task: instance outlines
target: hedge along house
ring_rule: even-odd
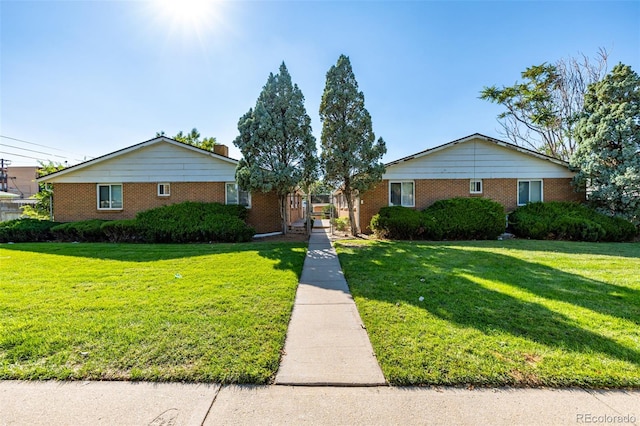
[[[228,148],[223,145],[216,145],[213,152],[205,150],[161,136],[39,178],[37,182],[53,184],[53,216],[56,221],[68,222],[92,219],[116,220],[133,218],[139,212],[153,208],[187,201],[204,202],[214,202],[245,205],[249,209],[248,222],[258,233],[281,232],[278,197],[275,193],[248,193],[239,189],[235,181],[235,171],[238,161],[228,157]],[[301,203],[298,195],[292,195],[290,202],[290,221],[302,217]]]
[[[371,232],[368,227],[372,217],[384,206],[404,206],[421,210],[439,200],[457,197],[482,197],[494,200],[502,204],[507,212],[513,211],[517,206],[537,201],[584,201],[584,194],[575,192],[571,182],[575,173],[571,171],[567,162],[496,139],[477,133],[386,164],[386,171],[381,182],[374,188],[360,195],[356,205],[356,219],[362,232]],[[344,197],[338,195],[337,206],[341,217],[349,217]]]

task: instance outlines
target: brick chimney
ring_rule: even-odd
[[[215,144],[213,148],[213,152],[219,155],[223,156],[228,157],[228,146],[227,146],[223,144]]]

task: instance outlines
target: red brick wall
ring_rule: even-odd
[[[507,212],[514,210],[517,206],[517,179],[483,179],[483,194],[469,194],[469,179],[427,179],[425,180],[415,180],[415,187],[416,209],[421,210],[439,200],[457,197],[483,197],[492,199],[502,204]],[[389,180],[384,180],[373,189],[361,195],[360,213],[361,227],[362,232],[372,232],[368,227],[372,217],[383,207],[388,205],[388,196]],[[584,201],[584,194],[574,192],[570,178],[543,179],[543,195],[544,201]]]
[[[166,205],[189,201],[212,202],[225,203],[225,182],[176,182],[170,184],[170,196],[166,197],[157,196],[157,183],[123,183],[123,209],[116,211],[105,211],[97,209],[97,185],[92,183],[60,183],[54,184],[54,217],[56,221],[65,222],[93,219],[103,219],[112,220],[134,218],[137,212]],[[258,233],[275,232],[281,230],[277,198],[274,193],[265,194],[257,193],[252,195],[252,205],[248,217],[248,223],[255,228]]]
[[[256,233],[261,233],[278,232],[282,231],[279,209],[279,201],[277,196],[274,192],[266,193],[257,192],[251,194],[251,202],[252,206],[249,213],[247,222],[256,229]]]

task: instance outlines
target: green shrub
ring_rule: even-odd
[[[606,232],[602,226],[588,219],[570,216],[559,216],[552,224],[551,227],[552,232],[556,237],[558,239],[565,240],[588,241],[593,242],[601,240],[605,237]]]
[[[399,206],[389,206],[381,208],[378,214],[374,215],[370,223],[370,227],[376,235],[383,238],[398,239],[413,239],[418,238],[422,233],[421,220],[421,213],[413,209]]]
[[[244,222],[248,213],[243,206],[212,203],[186,202],[157,208],[138,213],[136,217],[137,227],[144,242],[160,243],[207,242],[211,241],[222,242],[230,242],[249,241],[256,231]]]
[[[506,225],[506,220],[503,206],[499,203],[485,198],[477,198],[459,197],[446,200],[437,201],[422,212],[424,217],[423,222],[424,238],[431,239],[463,240],[486,239],[495,239],[505,231]]]
[[[179,221],[187,223],[195,220],[199,220],[209,215],[215,215],[219,214],[224,215],[234,216],[246,222],[248,211],[244,206],[238,205],[227,205],[219,203],[189,202],[180,203],[164,206],[140,212],[136,216],[136,218],[142,226],[152,225],[157,222],[165,220]]]
[[[66,223],[52,227],[51,231],[56,239],[67,241],[96,242],[106,241],[106,237],[101,228],[101,226],[108,221],[97,219]]]
[[[101,229],[107,240],[114,243],[127,242],[135,242],[142,241],[140,230],[137,221],[134,219],[129,219],[127,220],[120,220],[108,221],[102,224]]]
[[[385,238],[400,239],[457,240],[462,239],[495,239],[505,231],[505,215],[502,205],[492,200],[480,198],[454,198],[452,199],[438,201],[431,206],[421,212],[409,208],[396,206],[382,208],[379,213],[372,218],[370,228],[378,235]]]
[[[338,217],[332,219],[332,223],[335,227],[337,231],[344,232],[350,230],[350,221],[348,217]]]
[[[23,218],[0,223],[0,242],[33,242],[48,241],[53,239],[51,228],[61,223],[46,220],[42,220],[30,218]]]
[[[635,226],[626,220],[618,217],[613,218],[602,214],[581,204],[572,202],[536,202],[517,208],[509,217],[509,225],[513,233],[521,237],[535,239],[556,239],[580,241],[608,241],[612,242],[627,241],[633,239],[637,232]]]
[[[322,212],[325,218],[333,218],[337,217],[337,212],[334,204],[329,204],[322,207]]]

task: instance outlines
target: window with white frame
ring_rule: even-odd
[[[248,208],[252,207],[251,206],[251,200],[250,193],[246,191],[241,190],[236,183],[226,183],[226,204],[237,204],[242,205]]]
[[[542,180],[518,180],[518,205],[524,205],[533,202],[538,202],[543,201],[543,189]]]
[[[389,186],[389,205],[395,206],[415,207],[414,186],[414,181],[390,181]]]
[[[478,179],[471,179],[470,182],[470,193],[473,194],[481,194],[483,191],[482,180]]]
[[[166,197],[170,196],[170,184],[168,183],[158,183],[157,188],[157,195],[162,197]]]
[[[97,208],[100,210],[119,210],[123,208],[123,197],[122,184],[97,184]]]

